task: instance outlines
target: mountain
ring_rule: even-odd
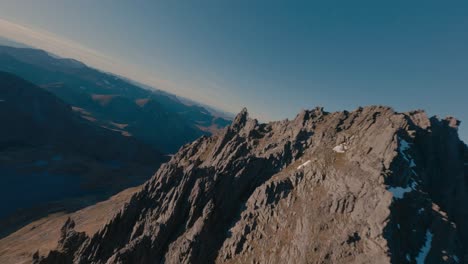
[[[7,46],[19,48],[32,48],[32,47],[27,45],[23,43],[18,42],[8,38],[1,36],[0,37],[0,45],[5,46]]]
[[[100,126],[113,130],[118,131],[124,135],[132,136],[150,145],[157,150],[166,153],[174,153],[183,145],[194,140],[200,136],[210,134],[229,124],[230,120],[216,115],[199,105],[183,103],[178,97],[158,90],[143,89],[135,83],[124,78],[96,70],[76,60],[59,58],[41,50],[26,48],[16,48],[5,46],[0,46],[0,70],[12,73],[32,82],[51,92],[74,107],[73,109],[89,120]]]
[[[74,112],[70,106],[54,95],[16,76],[4,72],[0,72],[0,165],[0,237],[10,232],[11,228],[19,226],[33,219],[58,210],[73,210],[106,198],[115,193],[129,187],[141,184],[166,160],[165,156],[133,138],[123,136],[119,133],[97,126]]]
[[[452,117],[441,119],[427,116],[423,110],[399,113],[388,107],[370,106],[351,111],[329,113],[320,108],[302,111],[294,120],[286,120],[264,124],[249,118],[245,108],[235,119],[231,125],[211,137],[204,136],[180,149],[100,230],[91,234],[75,229],[76,224],[72,215],[63,225],[56,249],[49,253],[37,252],[32,259],[36,263],[465,263],[468,251],[468,184],[467,180],[468,148],[458,137],[457,130],[460,122]]]

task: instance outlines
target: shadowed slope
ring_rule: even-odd
[[[50,93],[30,83],[10,74],[0,72],[0,121],[2,125],[0,132],[0,198],[3,202],[0,206],[0,230],[2,236],[11,230],[10,227],[20,225],[36,217],[58,210],[73,210],[106,198],[125,188],[141,184],[166,159],[163,155],[144,145],[136,140],[94,125],[73,112],[71,107]]]

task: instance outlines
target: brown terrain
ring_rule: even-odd
[[[263,124],[249,117],[244,109],[229,127],[210,137],[203,137],[185,146],[157,171],[155,175],[98,231],[92,234],[79,226],[80,218],[72,215],[61,230],[61,236],[56,248],[48,253],[41,251],[30,260],[35,263],[418,263],[465,263],[468,251],[468,199],[466,167],[468,148],[458,139],[457,130],[460,121],[450,117],[444,119],[430,118],[422,111],[399,113],[387,107],[373,106],[355,110],[329,113],[320,108],[302,112],[294,119]]]
[[[109,104],[116,95],[112,95],[98,94],[94,94],[90,97],[92,97],[92,99],[96,101],[103,106],[105,106]]]
[[[0,263],[30,263],[34,253],[39,252],[39,254],[46,254],[51,250],[56,248],[61,234],[60,230],[68,218],[72,218],[76,224],[75,229],[88,235],[91,236],[104,226],[134,193],[141,189],[141,187],[134,187],[125,190],[113,196],[108,200],[96,204],[73,213],[55,213],[31,223],[27,225],[5,238],[0,240]]]

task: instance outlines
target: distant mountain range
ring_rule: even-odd
[[[167,154],[174,153],[183,145],[201,136],[210,134],[232,122],[223,113],[165,92],[152,89],[122,77],[102,72],[73,59],[66,59],[17,43],[0,39],[0,43],[16,46],[0,46],[0,121],[2,125],[0,132],[0,197],[5,203],[0,204],[0,237],[36,218],[58,211],[72,211],[107,198],[119,191],[142,183],[168,158]]]
[[[6,46],[20,48],[32,48],[32,47],[23,43],[20,43],[16,41],[6,38],[2,36],[0,36],[0,45],[2,46]]]
[[[59,210],[70,210],[94,203],[130,186],[135,186],[144,182],[161,163],[167,160],[166,156],[134,138],[124,136],[119,133],[101,127],[83,118],[66,103],[51,93],[31,83],[9,73],[0,72],[0,201],[0,237],[12,227],[17,226],[34,218]]]
[[[227,115],[194,103],[162,91],[146,89],[127,79],[91,68],[76,60],[59,58],[41,50],[29,48],[20,48],[5,46],[0,46],[0,71],[10,72],[32,82],[37,85],[51,92],[72,106],[74,110],[86,119],[110,130],[119,131],[122,135],[134,137],[150,145],[157,150],[166,153],[174,153],[184,144],[192,141],[201,136],[210,134],[227,125],[231,122]]]

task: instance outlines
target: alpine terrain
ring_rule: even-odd
[[[29,260],[35,263],[383,263],[463,263],[468,257],[468,167],[468,147],[458,138],[457,129],[460,122],[452,117],[445,118],[429,117],[421,110],[398,114],[390,107],[370,106],[350,112],[327,112],[320,108],[303,111],[294,119],[263,124],[249,117],[246,109],[238,114],[231,125],[209,137],[204,136],[181,148],[170,161],[161,166],[154,176],[121,207],[109,221],[93,234],[75,229],[76,221],[83,221],[70,216],[65,222],[56,248],[50,252],[38,251]]]

